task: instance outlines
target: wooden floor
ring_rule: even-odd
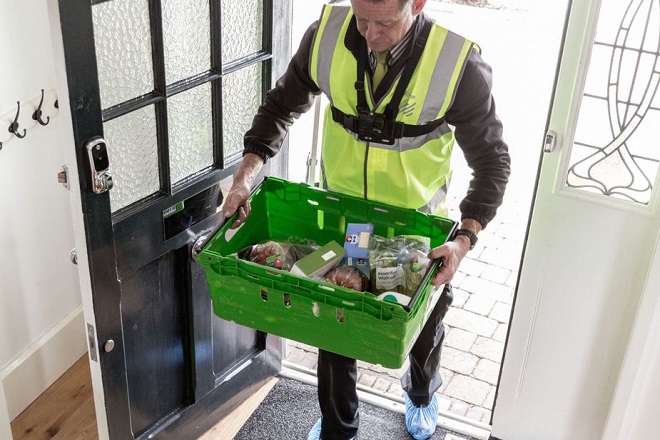
[[[98,438],[88,358],[86,354],[11,423],[13,440],[97,440]],[[202,436],[199,440],[231,440],[278,380],[274,378],[265,385],[228,416]]]

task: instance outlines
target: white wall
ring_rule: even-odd
[[[60,139],[62,130],[54,102],[56,98],[54,66],[46,2],[42,0],[0,0],[0,135],[4,147],[0,151],[0,327],[0,418],[0,438],[6,416],[2,410],[6,405],[8,416],[11,420],[79,358],[85,353],[84,329],[82,320],[80,291],[76,267],[70,262],[69,255],[74,246],[68,191],[57,182],[57,174],[64,163]],[[16,114],[16,101],[21,101],[20,132],[27,128],[27,136],[20,140],[6,130]],[[45,88],[44,117],[51,116],[50,123],[45,127],[30,118],[39,103],[41,90]]]

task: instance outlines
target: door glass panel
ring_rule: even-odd
[[[158,191],[160,183],[159,181],[156,124],[155,111],[153,106],[149,106],[104,123],[104,134],[108,147],[108,152],[114,185],[110,193],[111,207],[113,212]]]
[[[582,101],[566,182],[568,186],[590,192],[623,199],[634,203],[646,205],[650,202],[653,188],[657,178],[660,151],[657,147],[657,128],[660,124],[660,95],[657,91],[660,80],[660,6],[656,0],[603,0]]]
[[[245,0],[241,1],[231,0],[222,0],[222,52],[223,64],[227,63],[247,55],[255,53],[263,49],[262,37],[263,33],[263,16],[264,4],[263,0]]]
[[[151,92],[154,88],[148,0],[117,0],[93,5],[93,22],[100,87],[100,97],[103,108],[108,108],[132,98]]]
[[[172,182],[177,182],[186,177],[213,164],[212,110],[211,83],[204,84],[171,97],[168,100],[169,145],[171,178]]]
[[[206,71],[210,70],[210,13],[208,0],[166,0],[162,2],[163,24],[164,52],[166,71],[166,79],[169,84]]]
[[[223,76],[223,136],[224,154],[227,159],[232,155],[243,150],[243,137],[246,131],[250,128],[253,117],[262,101],[262,64],[255,64]]]

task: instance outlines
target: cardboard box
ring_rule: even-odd
[[[345,254],[345,249],[335,241],[331,241],[310,254],[297,261],[292,267],[290,272],[296,275],[311,277],[322,277],[331,269],[338,265],[341,261]]]
[[[348,223],[344,245],[346,253],[342,264],[357,267],[368,278],[370,278],[369,249],[369,242],[374,230],[374,225],[367,223]]]

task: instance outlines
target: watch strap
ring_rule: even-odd
[[[472,231],[468,229],[457,229],[454,235],[454,238],[460,235],[466,236],[469,239],[470,243],[470,250],[472,250],[476,244],[478,240],[477,235]]]

